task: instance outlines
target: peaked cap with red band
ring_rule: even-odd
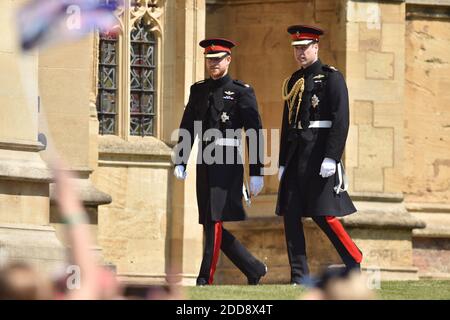
[[[231,48],[232,48],[237,45],[232,41],[227,39],[221,38],[209,38],[211,39],[207,39],[200,41],[199,45],[205,49],[204,53],[206,58],[221,58],[231,54]]]
[[[287,31],[291,34],[292,40],[292,46],[303,45],[307,45],[313,42],[319,42],[319,37],[324,34],[323,30],[315,27],[304,25],[296,25],[288,27]]]

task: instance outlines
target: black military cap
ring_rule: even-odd
[[[222,58],[226,56],[231,54],[231,48],[232,48],[237,45],[232,41],[227,39],[221,38],[209,38],[211,39],[207,39],[200,41],[199,45],[205,49],[204,53],[206,58]]]
[[[318,42],[320,36],[324,34],[323,30],[319,29],[320,28],[304,25],[293,25],[286,30],[290,33],[292,37],[292,46],[303,45],[307,45],[313,42]]]

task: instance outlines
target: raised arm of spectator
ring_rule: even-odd
[[[63,165],[60,161],[55,161],[52,165],[54,175],[56,199],[62,220],[67,226],[66,231],[71,253],[71,263],[79,267],[80,273],[80,289],[69,290],[68,299],[99,299],[101,296],[101,286],[98,280],[99,279],[100,269],[94,256],[90,248],[92,244],[91,237],[88,227],[88,217],[84,208],[79,198],[75,184],[74,177]]]

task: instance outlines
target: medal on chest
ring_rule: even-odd
[[[316,108],[318,105],[320,101],[316,94],[315,93],[311,99],[311,104],[313,108]]]
[[[231,91],[226,91],[224,92],[225,96],[222,98],[225,100],[234,100],[234,96],[233,96],[235,93]]]
[[[228,114],[226,113],[228,112],[223,112],[221,115],[221,119],[222,123],[224,123],[228,121],[229,121],[230,118]]]

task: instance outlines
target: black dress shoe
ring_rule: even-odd
[[[349,272],[357,272],[361,273],[361,267],[359,263],[357,263],[351,266],[348,266],[347,268]]]
[[[206,279],[200,278],[198,280],[197,278],[196,285],[197,286],[204,286],[209,285],[208,281]]]
[[[313,278],[312,279],[309,275],[305,275],[307,276],[291,278],[290,285],[295,286],[304,286],[308,287],[313,286],[315,282]]]
[[[254,277],[248,278],[248,285],[258,285],[261,278],[267,274],[268,268],[266,264],[264,264],[264,270],[262,274],[261,273],[258,277],[252,278]]]
[[[291,280],[290,283],[290,285],[294,286],[298,286],[303,285],[303,281],[295,280]]]

